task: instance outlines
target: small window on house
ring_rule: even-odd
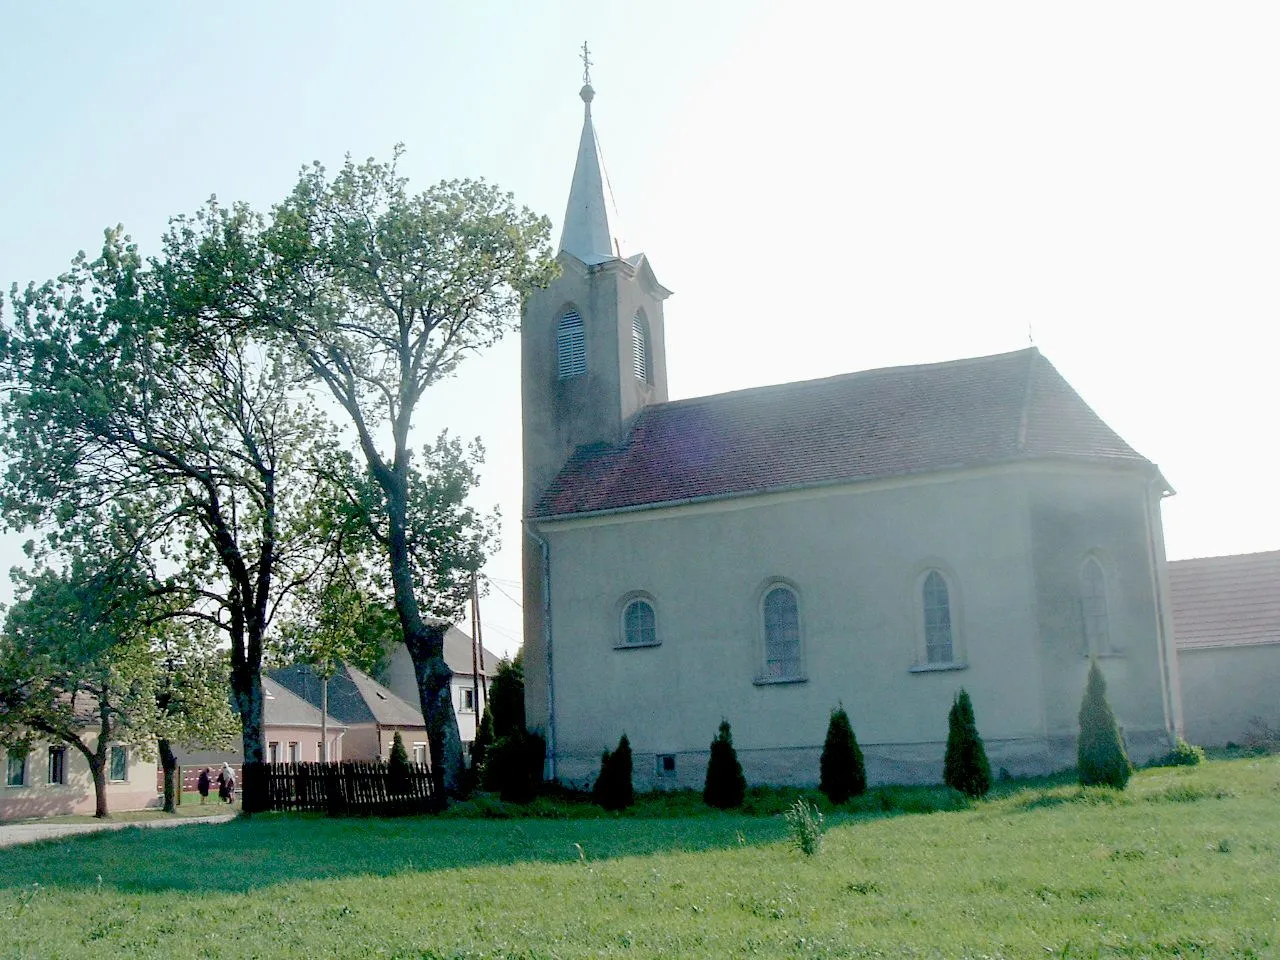
[[[475,713],[475,693],[474,688],[463,688],[461,691],[461,711]]]
[[[643,383],[652,383],[652,377],[650,343],[648,324],[642,311],[637,311],[632,321],[633,357],[633,367],[635,378]]]
[[[1107,598],[1107,586],[1104,572],[1095,557],[1087,557],[1082,566],[1080,574],[1082,615],[1086,655],[1104,654],[1111,651]]]
[[[777,585],[768,589],[763,598],[762,607],[764,642],[764,667],[762,678],[766,680],[800,679],[801,675],[799,602],[794,591],[787,586]]]
[[[582,375],[587,372],[587,364],[583,318],[575,311],[570,311],[561,318],[557,327],[556,340],[557,370],[557,378],[563,380]]]
[[[48,784],[66,784],[66,748],[61,746],[50,746],[48,756]]]
[[[676,774],[676,756],[672,754],[662,754],[656,756],[655,771],[656,775],[660,777],[674,777]]]
[[[280,744],[273,741],[268,743],[267,762],[275,764],[280,762]]]
[[[922,598],[923,606],[926,663],[931,664],[944,664],[953,662],[954,654],[951,605],[947,583],[937,569],[929,572],[924,581]]]
[[[657,644],[655,610],[652,602],[646,598],[639,597],[629,600],[624,607],[622,617],[622,646],[651,646]]]
[[[288,747],[289,763],[301,763],[301,754],[299,742],[289,742]]]
[[[109,780],[119,782],[127,781],[128,769],[128,748],[123,746],[111,746],[109,760]]]
[[[416,742],[413,744],[412,759],[415,764],[425,764],[427,757],[427,744],[424,742]]]
[[[20,787],[26,784],[26,754],[11,749],[7,756],[5,784],[10,787]]]

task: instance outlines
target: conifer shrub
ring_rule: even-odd
[[[396,731],[393,738],[388,761],[389,771],[389,784],[392,792],[397,794],[403,792],[407,789],[410,778],[410,762],[400,732]]]
[[[470,752],[471,767],[473,771],[479,771],[483,766],[487,752],[494,739],[494,732],[492,714],[487,704],[477,728],[476,736],[472,744]]]
[[[592,793],[594,802],[606,810],[623,810],[632,805],[634,801],[634,793],[632,781],[632,755],[628,738],[624,732],[618,745],[612,753],[606,749],[603,753],[600,773],[593,787]]]
[[[841,704],[832,711],[820,760],[820,788],[832,803],[838,805],[864,793],[867,787],[864,759],[846,712]]]
[[[944,763],[944,782],[949,786],[971,797],[981,797],[990,791],[992,781],[990,767],[982,740],[978,733],[972,704],[968,693],[962,687],[955,697],[949,715],[949,731]]]
[[[1082,786],[1108,786],[1121,790],[1125,788],[1131,773],[1131,765],[1116,720],[1106,698],[1106,683],[1095,659],[1091,665],[1079,713],[1080,734],[1078,740],[1078,777]]]
[[[529,748],[528,737],[514,734],[510,736],[497,738],[489,749],[483,773],[483,785],[486,790],[498,792],[502,801],[522,804],[531,802],[537,794],[537,782],[531,775],[531,765],[528,758]]]
[[[707,805],[721,809],[737,808],[742,805],[746,791],[746,781],[733,744],[730,726],[727,720],[722,720],[717,735],[711,743],[709,760],[704,787],[703,798]]]

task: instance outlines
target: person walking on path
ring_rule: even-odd
[[[197,790],[200,796],[200,801],[201,805],[206,805],[211,785],[210,771],[209,768],[204,768],[199,775],[197,781]]]
[[[224,762],[223,767],[218,777],[219,798],[230,804],[234,802],[235,782],[235,775],[228,763]]]

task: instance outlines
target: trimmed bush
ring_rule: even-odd
[[[1078,742],[1078,774],[1081,785],[1088,786],[1101,785],[1123,790],[1126,786],[1131,773],[1131,765],[1116,720],[1106,698],[1106,683],[1095,659],[1091,665],[1079,713],[1080,732]]]
[[[594,785],[592,793],[594,802],[606,810],[624,810],[635,802],[632,781],[632,755],[628,738],[624,732],[616,749],[611,754],[607,749],[603,753],[600,773]]]
[[[832,803],[838,805],[864,793],[867,787],[864,759],[846,712],[841,704],[832,711],[820,761],[820,788]]]
[[[949,715],[949,731],[944,763],[944,782],[949,786],[971,797],[980,797],[989,792],[992,783],[990,767],[983,743],[978,733],[971,699],[962,687],[955,697]]]
[[[711,743],[709,760],[704,787],[703,798],[707,805],[721,809],[730,809],[742,806],[746,790],[746,781],[733,745],[730,726],[727,720],[722,720],[718,734]]]

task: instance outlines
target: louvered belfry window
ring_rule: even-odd
[[[557,356],[557,375],[560,381],[585,374],[587,369],[584,324],[581,315],[575,311],[570,311],[561,318],[558,325],[556,338]]]
[[[637,380],[646,383],[650,382],[650,355],[647,325],[642,313],[638,311],[633,318],[632,324],[634,373]]]

